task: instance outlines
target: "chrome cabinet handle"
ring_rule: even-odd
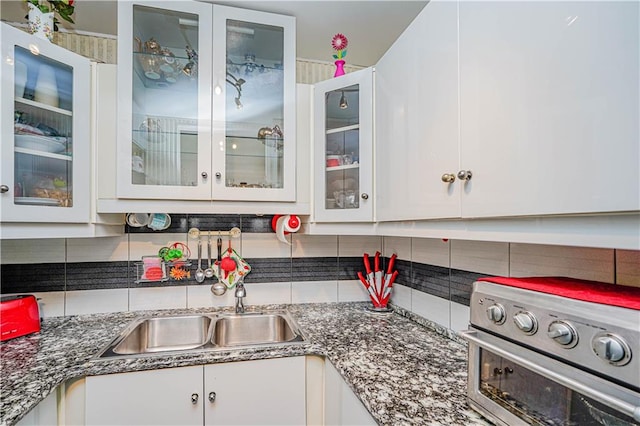
[[[202,172],[201,175],[203,179],[207,179],[208,177],[208,173],[206,172]]]
[[[6,185],[0,185],[0,193],[5,193],[9,191],[9,187]]]
[[[362,192],[361,197],[363,200],[367,200],[369,197],[370,196],[366,193],[363,193]]]
[[[471,180],[472,176],[472,172],[469,170],[460,170],[457,175],[458,179],[467,181]]]
[[[450,173],[444,173],[441,178],[442,182],[449,183],[450,183],[454,182],[456,178],[454,174]]]
[[[208,398],[211,403],[215,402],[216,397],[216,393],[215,392],[211,392],[208,394]]]
[[[200,396],[196,393],[193,393],[191,396],[191,400],[192,404],[197,404],[199,397]]]
[[[217,179],[221,179],[222,175],[220,172],[216,172],[215,175],[215,176]]]

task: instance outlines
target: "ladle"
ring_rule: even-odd
[[[202,250],[202,245],[201,240],[198,236],[198,267],[195,274],[195,278],[196,282],[200,283],[204,282],[205,276],[205,274],[201,266]]]
[[[211,278],[214,276],[214,272],[212,268],[212,263],[211,258],[212,260],[211,243],[211,238],[210,233],[208,237],[207,248],[207,267],[204,272],[205,277],[207,278]]]
[[[227,289],[225,284],[221,282],[221,273],[220,269],[221,259],[222,238],[218,234],[217,245],[217,260],[216,264],[218,269],[218,281],[211,286],[211,291],[214,295],[219,296],[224,295]]]

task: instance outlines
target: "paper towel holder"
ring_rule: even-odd
[[[297,228],[299,227],[301,222],[299,216],[295,215],[290,215],[290,216],[288,224],[290,228]],[[272,230],[277,233],[277,225],[278,219],[286,215],[274,215],[271,222]],[[287,231],[283,232],[286,234],[290,234],[291,233]]]

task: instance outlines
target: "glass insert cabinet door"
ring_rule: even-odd
[[[119,117],[118,130],[118,197],[170,199],[210,199],[211,152],[210,147],[211,124],[210,89],[211,71],[212,5],[198,2],[132,2],[120,1],[118,5],[118,64]]]
[[[4,222],[66,222],[87,223],[90,219],[89,205],[90,155],[89,111],[90,97],[90,64],[87,59],[5,24],[1,24],[2,54],[1,76],[2,128],[2,150],[0,202],[1,207],[0,220]]]
[[[315,135],[316,145],[314,151],[316,192],[314,214],[317,221],[373,221],[372,175],[372,69],[366,69],[319,83],[315,87],[314,99],[315,105]]]
[[[215,180],[212,195],[216,199],[236,199],[262,201],[295,201],[295,146],[296,140],[295,113],[295,40],[295,21],[293,17],[284,16],[214,5],[213,10],[214,24],[213,140],[212,144]]]

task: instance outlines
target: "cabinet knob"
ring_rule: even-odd
[[[0,193],[5,193],[9,191],[9,187],[6,185],[0,185]]]
[[[446,173],[442,175],[441,180],[446,183],[451,183],[455,181],[455,175],[451,173]]]
[[[216,393],[215,392],[211,392],[208,394],[208,398],[211,403],[215,402],[216,397]]]
[[[201,174],[202,178],[207,179],[208,177],[208,173],[206,172],[202,172]]]
[[[192,404],[197,404],[199,397],[200,396],[196,393],[193,393],[191,396],[191,400]]]
[[[369,197],[370,196],[366,193],[363,193],[362,192],[361,197],[363,200],[367,200]]]
[[[221,172],[217,172],[216,171],[215,176],[217,179],[221,179],[222,175]]]
[[[457,175],[457,177],[461,180],[469,181],[472,177],[472,172],[469,170],[460,170]]]

